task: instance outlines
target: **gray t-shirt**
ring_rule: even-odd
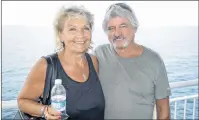
[[[114,50],[110,44],[107,44],[98,46],[95,50],[93,54],[97,56],[99,63],[99,79],[100,79],[105,98],[105,119],[153,119],[153,112],[154,106],[156,99],[160,99],[168,97],[171,94],[168,79],[166,70],[163,62],[159,55],[150,49],[143,46],[144,50],[141,56],[133,58],[122,58],[117,55]]]

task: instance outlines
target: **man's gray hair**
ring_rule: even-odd
[[[139,27],[139,23],[137,18],[133,10],[132,8],[131,10],[131,7],[124,3],[117,3],[112,5],[108,8],[108,9],[105,15],[102,25],[104,31],[107,32],[108,29],[107,24],[110,19],[119,16],[117,17],[122,17],[128,19],[131,24],[133,28],[137,29]]]

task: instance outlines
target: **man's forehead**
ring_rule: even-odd
[[[114,17],[110,19],[109,18],[108,25],[115,24],[125,24],[123,23],[129,24],[129,20],[128,19],[123,17],[117,16],[118,17]]]

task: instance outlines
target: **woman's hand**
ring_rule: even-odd
[[[45,109],[44,114],[46,119],[49,120],[60,120],[61,118],[61,113],[60,112],[53,109],[53,108],[49,106]]]

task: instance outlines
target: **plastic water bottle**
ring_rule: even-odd
[[[62,84],[62,80],[60,79],[56,79],[55,81],[55,85],[53,87],[51,91],[51,104],[52,108],[53,108],[58,111],[61,112],[61,119],[67,119],[68,117],[66,110],[66,103],[67,105],[66,96],[67,98],[66,94],[66,91],[63,85]]]

